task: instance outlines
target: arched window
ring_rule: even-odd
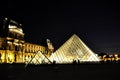
[[[15,45],[15,51],[18,51],[18,46]]]
[[[0,52],[0,59],[1,61],[2,54]]]
[[[28,59],[30,57],[28,54]]]

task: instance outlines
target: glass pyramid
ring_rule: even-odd
[[[75,33],[74,35],[71,36],[73,37],[71,37],[57,50],[49,57],[49,60],[53,62],[56,61],[54,62],[62,64],[65,63],[72,63],[73,61],[88,62],[94,62],[98,61],[96,62],[101,61],[99,59],[94,52],[91,51]]]
[[[43,64],[47,64],[52,63],[41,51],[37,51],[32,59],[26,63],[26,67],[28,64],[36,64],[34,65]]]

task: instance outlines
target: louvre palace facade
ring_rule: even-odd
[[[31,60],[37,51],[41,51],[45,56],[46,54],[46,57],[49,57],[54,50],[54,46],[53,48],[51,41],[48,39],[46,39],[46,44],[47,46],[40,45],[31,43],[25,41],[24,38],[25,35],[22,29],[22,24],[20,24],[17,22],[8,18],[3,18],[2,20],[1,18],[0,25],[0,63],[23,63],[29,60]]]

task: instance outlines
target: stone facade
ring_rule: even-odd
[[[1,30],[0,28],[0,62],[5,63],[24,63],[24,62],[29,60],[34,56],[36,51],[40,51],[44,54],[49,56],[54,50],[53,45],[52,48],[53,49],[51,49],[48,47],[52,45],[52,44],[47,46],[38,45],[38,44],[29,43],[24,40],[24,34],[22,28],[22,24],[20,24],[17,22],[13,20],[6,18],[4,18],[1,23],[3,24],[1,25],[0,26]],[[47,40],[46,43],[47,45]]]

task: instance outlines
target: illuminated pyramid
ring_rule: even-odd
[[[91,51],[85,44],[86,43],[83,43],[81,39],[76,35],[75,34],[69,39],[57,50],[49,57],[49,60],[53,62],[54,61],[57,63],[71,63],[75,60],[76,61],[85,62],[83,61],[88,62],[90,61],[91,63],[92,61],[96,62],[97,61],[98,63],[99,59],[94,52]]]
[[[26,65],[27,66],[29,64],[36,64],[34,65],[43,64],[47,64],[52,63],[41,51],[37,51],[32,59],[27,62]]]

